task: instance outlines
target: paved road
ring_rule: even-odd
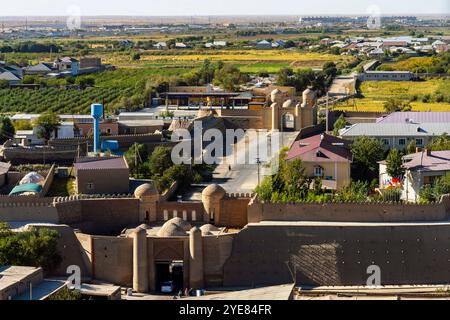
[[[251,153],[248,148],[244,147],[244,141],[242,141],[237,144],[233,154],[227,157],[225,163],[219,165],[216,169],[213,175],[213,183],[216,183],[220,185],[229,193],[252,193],[258,183],[258,167],[254,156],[253,159],[249,159],[249,154],[259,154],[256,152]],[[285,146],[289,147],[293,143],[299,132],[284,132],[281,134],[280,149]],[[267,141],[260,141],[254,146],[258,145],[258,150],[264,150],[263,145]],[[237,164],[231,166],[231,172],[229,169],[229,164],[233,158],[234,156]],[[261,165],[261,172],[260,179],[263,179],[263,169]],[[251,139],[249,141],[254,143],[255,140]],[[245,152],[239,151],[244,149]]]

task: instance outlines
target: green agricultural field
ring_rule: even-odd
[[[450,111],[450,79],[429,79],[426,81],[402,82],[388,81],[367,81],[362,83],[360,89],[363,98],[359,98],[351,99],[335,106],[334,109],[338,110],[367,111],[372,111],[379,112],[384,111],[384,103],[390,98],[405,100],[410,101],[413,111]]]

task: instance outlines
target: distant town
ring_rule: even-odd
[[[83,17],[79,25],[71,28],[65,17],[0,17],[0,300],[260,300],[429,299],[450,299],[449,237],[450,227],[450,16],[444,15],[281,16],[147,17]]]

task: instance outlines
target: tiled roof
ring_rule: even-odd
[[[326,134],[318,135],[296,141],[292,145],[286,157],[286,160],[291,160],[299,158],[303,161],[308,162],[346,162],[351,161],[352,155],[349,146],[349,142],[345,140]]]

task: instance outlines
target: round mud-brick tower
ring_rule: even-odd
[[[132,234],[133,242],[133,289],[135,292],[142,293],[148,292],[149,284],[148,273],[147,240],[147,233],[145,229],[139,226]]]
[[[276,89],[271,92],[271,96],[270,94],[272,104],[271,105],[271,110],[272,116],[271,114],[272,122],[272,130],[278,130],[279,128],[279,118],[278,120],[279,114],[279,108],[281,108],[284,99],[283,94],[279,89]]]
[[[226,195],[226,191],[220,186],[216,184],[211,184],[203,190],[202,195],[202,200],[204,207],[205,213],[204,222],[213,221],[219,221],[221,212],[222,202],[223,199]]]
[[[189,250],[190,254],[189,269],[189,279],[190,287],[195,290],[202,289],[204,286],[204,278],[203,255],[203,243],[202,232],[199,227],[194,227],[190,230],[189,241]]]
[[[143,184],[136,189],[134,193],[135,198],[139,199],[139,207],[140,221],[143,222],[143,221],[148,222],[155,221],[157,220],[156,213],[157,210],[156,205],[159,200],[159,193],[156,186],[155,182],[151,180],[151,182]]]

